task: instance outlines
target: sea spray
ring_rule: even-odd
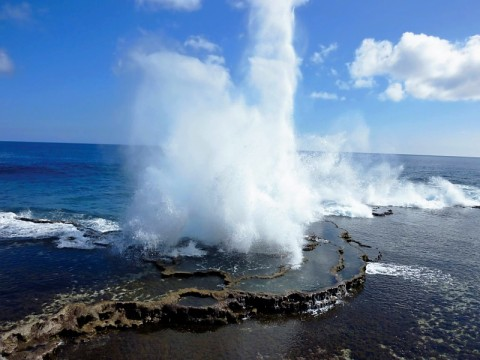
[[[307,152],[301,153],[302,163],[310,178],[310,182],[315,189],[318,212],[324,215],[331,215],[355,217],[372,217],[372,206],[383,206],[410,207],[428,209],[439,209],[455,206],[464,206],[468,207],[480,205],[480,191],[479,187],[456,184],[437,176],[432,176],[420,181],[413,181],[406,177],[402,165],[393,165],[379,155],[353,154],[340,152],[341,144],[334,145],[328,144],[328,151],[315,153]],[[387,157],[391,161],[393,156]]]
[[[240,251],[260,251],[281,252],[289,255],[291,263],[297,264],[302,261],[301,247],[306,224],[315,218],[314,195],[297,153],[293,128],[293,101],[298,75],[298,61],[292,43],[294,23],[294,7],[299,1],[285,0],[279,1],[251,0],[250,5],[250,40],[247,79],[240,85],[234,84],[228,70],[218,56],[193,56],[166,48],[150,52],[138,48],[131,56],[144,75],[136,105],[136,134],[145,141],[158,145],[162,153],[148,159],[146,168],[140,176],[139,184],[130,213],[129,228],[134,237],[150,248],[174,246],[182,236],[199,239],[206,244],[220,244],[229,249]]]
[[[135,142],[155,145],[142,150],[132,163],[139,163],[138,185],[129,214],[126,229],[133,239],[145,246],[170,253],[183,236],[236,251],[271,252],[289,254],[291,263],[298,264],[302,261],[301,246],[306,225],[326,215],[372,217],[371,205],[416,207],[437,209],[449,206],[480,206],[480,188],[457,185],[435,176],[424,182],[414,182],[402,177],[402,167],[382,162],[365,163],[340,150],[347,149],[339,136],[318,138],[323,145],[323,152],[297,153],[293,126],[294,95],[299,75],[298,60],[292,44],[294,25],[294,7],[303,2],[288,0],[277,1],[251,0],[250,4],[248,61],[244,79],[235,83],[216,45],[190,54],[188,48],[160,46],[153,49],[139,46],[130,55],[142,75],[134,110],[135,115],[134,128]]]

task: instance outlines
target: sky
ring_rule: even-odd
[[[294,124],[299,146],[303,150],[316,150],[324,138],[344,144],[343,151],[470,156],[480,156],[480,2],[473,0],[392,0],[388,1],[376,0],[309,0],[295,8],[296,21],[294,43],[299,61],[299,78],[295,101]],[[233,81],[241,82],[248,57],[249,31],[249,0],[115,0],[91,1],[2,1],[0,5],[0,141],[35,141],[127,144],[131,142],[132,113],[141,78],[129,59],[137,47],[166,47],[206,53],[227,68]]]

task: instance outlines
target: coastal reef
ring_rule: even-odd
[[[288,315],[319,314],[325,312],[361,290],[365,280],[365,266],[368,259],[357,242],[353,242],[349,234],[332,223],[324,222],[315,229],[322,235],[311,234],[305,237],[304,262],[298,267],[289,266],[281,255],[263,254],[230,254],[207,248],[203,257],[173,257],[149,258],[144,260],[157,269],[160,280],[172,284],[171,290],[152,300],[142,300],[120,301],[106,300],[93,303],[69,303],[53,315],[31,318],[0,334],[0,356],[9,359],[38,359],[55,357],[55,350],[68,341],[86,341],[97,334],[113,329],[134,329],[141,328],[156,329],[166,327],[194,329],[199,328],[213,328],[224,325],[238,323],[245,320],[273,315]],[[217,286],[204,288],[205,279]],[[188,287],[177,286],[187,278]]]

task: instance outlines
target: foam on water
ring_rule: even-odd
[[[7,212],[0,212],[0,238],[6,238],[10,239],[21,238],[29,238],[38,239],[67,236],[82,236],[82,234],[74,225],[62,223],[36,223],[22,220],[15,213]]]
[[[115,221],[102,218],[94,218],[92,219],[81,220],[80,219],[79,224],[86,227],[103,233],[107,232],[116,231],[120,231],[121,229],[120,225],[116,222]]]
[[[398,277],[402,277],[403,279],[417,281],[426,284],[434,285],[439,284],[445,285],[446,284],[454,284],[453,278],[450,274],[446,274],[440,270],[419,266],[412,266],[382,263],[377,263],[371,262],[367,264],[366,273],[369,275],[381,275]]]
[[[32,211],[22,211],[18,215],[12,212],[0,212],[0,239],[14,240],[43,239],[54,239],[58,248],[67,248],[92,249],[96,247],[95,243],[107,244],[114,240],[107,237],[109,232],[120,230],[118,223],[106,219],[98,218],[81,221],[77,224],[60,221],[56,222],[47,220],[43,222],[39,219],[32,218]],[[93,238],[88,234],[92,230],[100,236]],[[28,221],[24,219],[30,219],[35,221]],[[107,234],[105,237],[101,235]]]
[[[199,248],[197,243],[193,241],[189,241],[187,245],[179,247],[177,247],[170,252],[169,256],[174,257],[199,257],[203,256],[207,254],[207,252]]]

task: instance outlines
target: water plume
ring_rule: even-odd
[[[136,134],[144,141],[158,145],[162,150],[162,154],[149,159],[145,170],[142,174],[131,211],[129,226],[135,237],[149,247],[174,246],[182,236],[195,237],[206,243],[221,244],[229,249],[240,251],[274,251],[288,254],[292,263],[297,264],[302,260],[301,245],[306,224],[315,218],[313,195],[306,174],[297,155],[293,127],[293,101],[298,75],[298,61],[292,43],[294,23],[294,7],[300,1],[286,0],[279,1],[251,0],[250,5],[250,46],[246,80],[240,85],[235,84],[219,56],[206,55],[202,58],[166,48],[154,51],[137,50],[131,55],[144,76],[135,107]]]
[[[234,81],[216,45],[197,47],[192,56],[183,46],[138,47],[131,53],[131,59],[142,75],[135,105],[134,133],[136,142],[153,145],[134,158],[139,170],[138,185],[128,217],[127,229],[132,238],[145,246],[170,253],[183,237],[193,238],[205,243],[236,251],[273,252],[287,255],[291,264],[301,264],[303,235],[309,223],[326,215],[372,217],[371,205],[406,206],[433,208],[460,205],[472,206],[480,205],[480,188],[463,188],[440,178],[432,178],[426,183],[415,183],[402,178],[402,169],[383,162],[366,164],[341,151],[349,148],[343,143],[348,137],[365,144],[369,129],[363,126],[358,134],[318,138],[323,148],[321,152],[298,154],[293,123],[294,97],[299,76],[298,61],[293,45],[294,8],[304,2],[291,0],[250,0],[248,64],[244,79]]]

